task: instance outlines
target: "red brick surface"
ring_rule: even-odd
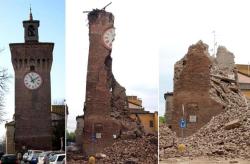
[[[52,136],[51,125],[51,117],[50,113],[51,107],[51,95],[50,72],[53,58],[52,57],[54,43],[16,43],[14,44],[10,44],[12,62],[15,72],[15,143],[16,151],[22,150],[22,146],[26,146],[27,149],[38,149],[47,150],[51,149]],[[35,90],[31,90],[27,89],[24,85],[23,79],[26,73],[30,72],[30,67],[32,64],[35,68],[35,72],[41,75],[43,81],[41,86]]]
[[[181,129],[179,123],[182,117],[187,120],[187,128],[184,129],[184,137],[188,136],[207,123],[212,117],[212,116],[216,115],[222,111],[223,109],[222,105],[216,102],[211,98],[209,94],[210,84],[210,68],[212,63],[206,53],[207,49],[204,45],[198,44],[190,47],[185,59],[184,66],[180,74],[179,78],[174,84],[173,107],[174,108],[173,112],[171,125],[173,130],[176,131],[177,135],[181,137]],[[188,122],[189,118],[189,115],[197,115],[197,123],[192,123]],[[182,107],[183,103],[185,110],[185,114],[183,117]]]
[[[120,131],[120,124],[114,119],[110,117],[111,107],[111,99],[112,93],[110,92],[110,88],[108,80],[109,76],[107,68],[105,64],[105,59],[111,55],[111,51],[104,47],[102,40],[102,35],[105,30],[110,27],[113,27],[114,19],[113,14],[103,11],[98,11],[97,13],[93,12],[89,16],[89,35],[90,43],[89,50],[87,78],[86,91],[86,102],[84,114],[84,118],[83,150],[88,154],[95,152],[100,152],[103,148],[108,146],[114,142],[113,134],[118,134]],[[96,132],[102,133],[100,139],[93,140],[93,135],[95,136]],[[98,129],[97,125],[101,126]]]

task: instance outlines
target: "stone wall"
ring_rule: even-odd
[[[219,46],[217,50],[216,59],[216,64],[218,65],[219,69],[223,71],[227,71],[231,73],[232,74],[234,73],[231,71],[233,71],[235,66],[234,57],[233,53],[229,52],[226,48],[227,47],[221,46]]]

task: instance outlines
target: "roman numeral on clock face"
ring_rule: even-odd
[[[108,29],[103,33],[103,42],[104,46],[108,49],[112,49],[112,42],[114,41],[115,35],[115,28],[112,27]]]

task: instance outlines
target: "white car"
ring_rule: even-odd
[[[38,158],[38,164],[45,164],[46,163],[45,158],[49,158],[46,156],[49,156],[47,155],[51,153],[51,151],[46,151],[42,153],[41,153]]]
[[[50,159],[50,164],[64,164],[65,154],[57,154],[53,155]]]
[[[28,150],[28,154],[27,161],[30,162],[31,162],[31,160],[35,157],[36,159],[36,155],[38,157],[40,153],[44,152],[41,150]]]

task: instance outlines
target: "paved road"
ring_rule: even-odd
[[[163,160],[158,163],[163,164],[250,164],[250,159],[246,160],[240,159],[232,159],[216,158],[209,158],[205,157],[193,158],[194,159],[187,157],[181,157],[179,158],[171,158],[164,160]]]

